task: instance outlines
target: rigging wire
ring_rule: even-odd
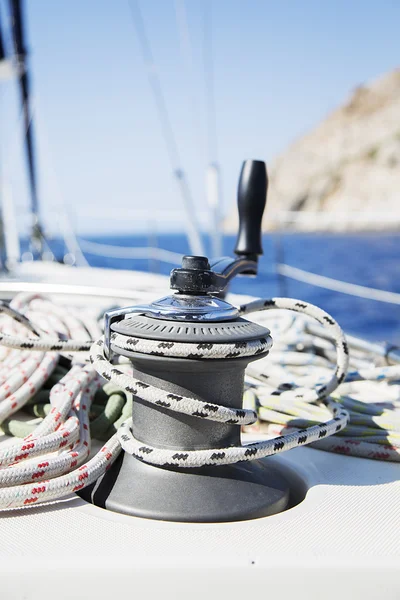
[[[189,185],[184,171],[181,165],[181,158],[166,104],[160,80],[156,67],[153,54],[138,0],[129,0],[130,12],[139,42],[146,71],[155,102],[161,128],[162,134],[166,147],[171,168],[179,185],[187,216],[189,232],[189,239],[191,250],[194,254],[201,255],[205,254],[203,245],[199,231],[199,227],[196,216],[194,204]]]
[[[79,241],[80,246],[86,253],[113,258],[128,259],[150,259],[171,264],[180,265],[182,260],[182,254],[152,246],[138,247],[131,247],[117,246],[109,244],[104,244],[88,240],[81,239]]]
[[[11,263],[16,262],[20,259],[20,246],[17,228],[14,223],[15,219],[14,215],[16,207],[13,200],[11,187],[8,183],[7,176],[11,171],[13,163],[26,135],[27,130],[32,120],[34,114],[36,114],[36,100],[31,97],[30,104],[30,111],[28,123],[25,119],[24,111],[21,112],[10,140],[5,146],[6,150],[3,154],[6,158],[3,163],[2,168],[2,178],[3,180],[1,193],[5,199],[3,203],[4,226],[7,230],[6,235],[11,244],[9,248],[11,252],[10,257],[7,252],[7,260],[10,259]],[[51,256],[53,256],[52,252],[46,238],[42,236],[41,241],[43,251],[42,256],[46,253]]]
[[[222,253],[222,236],[220,231],[222,207],[222,188],[218,158],[218,147],[217,124],[214,83],[213,43],[212,28],[212,6],[210,0],[206,0],[203,5],[203,52],[204,72],[207,132],[207,137],[209,164],[206,173],[206,187],[208,204],[210,208],[212,219],[212,243],[214,256],[220,256]]]
[[[40,118],[39,112],[37,109],[37,120],[40,127],[41,137],[42,143],[46,152],[47,158],[46,162],[49,168],[49,173],[52,177],[56,195],[59,201],[58,204],[59,211],[57,216],[60,226],[62,236],[66,247],[71,255],[72,255],[77,266],[90,266],[84,255],[78,239],[76,235],[69,216],[66,204],[54,163],[52,159],[53,154],[51,150],[47,132],[44,123]]]
[[[387,291],[342,281],[316,274],[285,264],[278,264],[277,269],[278,273],[286,277],[300,281],[320,288],[327,289],[362,298],[394,304],[400,304],[400,293]]]
[[[157,109],[163,136],[171,166],[175,172],[181,162],[180,156],[165,100],[160,80],[157,71],[149,39],[146,30],[141,10],[137,0],[130,0],[129,4],[133,22],[140,45],[144,62],[147,72],[149,83],[151,87]]]
[[[204,40],[203,47],[204,72],[206,107],[208,142],[208,156],[218,164],[218,147],[217,124],[215,99],[214,80],[213,45],[212,26],[212,6],[210,0],[205,0],[203,7]]]
[[[2,193],[5,197],[4,207],[11,220],[6,219],[4,224],[8,231],[9,239],[13,238],[11,243],[13,247],[10,258],[12,262],[20,259],[19,242],[18,233],[13,223],[13,218],[12,214],[15,208],[11,193],[11,189],[7,181],[7,174],[11,171],[14,160],[26,136],[28,128],[36,111],[36,99],[30,98],[30,109],[28,122],[25,119],[25,114],[23,108],[21,112],[10,140],[3,146],[7,149],[3,154],[6,158],[3,163],[2,168],[3,180]],[[42,251],[52,256],[51,250],[44,235],[41,239]]]
[[[191,111],[194,137],[198,138],[199,142],[196,146],[198,151],[203,145],[203,138],[201,134],[201,122],[199,115],[197,96],[194,87],[194,68],[192,47],[190,31],[188,20],[185,0],[175,0],[174,4],[176,21],[178,30],[180,51],[183,62],[185,66],[187,78],[191,83],[187,85],[188,89],[188,101]]]

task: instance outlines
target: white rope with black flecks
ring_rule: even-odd
[[[230,343],[220,344],[207,342],[194,344],[153,340],[122,335],[117,333],[111,333],[111,340],[113,344],[122,349],[133,350],[139,353],[178,358],[196,359],[214,359],[218,358],[225,359],[236,358],[250,356],[256,356],[269,350],[272,345],[272,340],[269,338],[261,337],[257,340],[245,342]]]
[[[400,367],[380,366],[373,353],[352,351],[350,369],[343,381],[347,363],[347,348],[341,330],[329,315],[305,303],[288,299],[254,301],[241,307],[241,314],[284,307],[304,314],[292,315],[285,311],[257,312],[253,318],[272,330],[275,343],[268,357],[269,343],[261,338],[252,345],[251,352],[259,352],[260,359],[249,366],[246,373],[245,409],[237,411],[182,396],[168,395],[155,388],[154,403],[179,412],[185,406],[189,415],[245,426],[243,430],[280,437],[243,447],[205,451],[209,455],[193,457],[202,465],[207,458],[211,464],[225,464],[236,457],[225,453],[237,450],[236,460],[251,460],[307,443],[325,450],[381,460],[400,461]],[[20,294],[13,299],[11,306],[0,304],[0,332],[4,341],[0,346],[0,422],[21,408],[50,375],[58,360],[60,350],[81,349],[76,355],[76,363],[50,392],[51,411],[27,437],[8,439],[0,444],[0,509],[28,506],[63,497],[96,481],[120,454],[122,443],[126,449],[133,442],[128,421],[118,435],[113,435],[90,461],[90,436],[88,411],[100,379],[91,365],[85,364],[85,352],[91,344],[86,339],[91,331],[100,333],[95,318],[58,306],[36,294]],[[149,341],[145,351],[165,354],[173,349],[175,356],[216,359],[209,344],[158,347],[160,342]],[[325,337],[307,333],[307,315],[311,315],[328,329],[337,346],[337,357]],[[107,372],[101,342],[92,351],[99,370],[104,370],[106,379],[114,379],[122,374],[116,366],[108,365],[113,372]],[[120,381],[121,386],[141,397],[152,392],[151,387],[129,377]],[[146,453],[141,443],[137,455],[142,460],[150,457],[165,461],[165,450],[147,446]],[[244,356],[249,347],[224,345],[217,354],[221,359],[226,351],[232,358]],[[170,464],[187,467],[194,454],[174,452]],[[343,408],[350,414],[350,424],[342,431],[347,416]],[[72,339],[58,340],[55,331]],[[114,337],[113,344],[120,344],[120,337]],[[137,342],[135,351],[145,348]],[[331,412],[333,419],[323,424]],[[335,429],[339,435],[328,437]],[[334,389],[340,383],[340,391]]]
[[[312,317],[329,330],[336,346],[336,368],[330,380],[325,384],[310,388],[288,389],[280,394],[281,398],[321,403],[326,406],[332,415],[332,419],[322,423],[272,439],[243,446],[214,449],[177,451],[154,447],[136,440],[131,431],[131,422],[127,421],[122,425],[117,435],[123,449],[127,452],[148,463],[163,466],[171,465],[186,468],[207,465],[223,465],[237,462],[262,458],[319,440],[339,432],[347,425],[349,417],[347,411],[339,404],[328,397],[345,378],[348,365],[348,349],[344,334],[335,320],[324,311],[308,303],[286,298],[274,298],[266,300],[257,300],[240,307],[240,313],[244,314],[271,309],[286,309],[302,313]],[[257,413],[250,409],[234,409],[202,401],[192,397],[172,394],[125,374],[107,360],[104,351],[104,342],[101,338],[91,347],[90,360],[100,375],[143,400],[170,410],[204,419],[239,425],[251,424],[257,420]],[[261,354],[269,349],[269,342],[265,337],[252,342],[243,342],[237,347],[233,344],[216,344],[170,343],[148,340],[116,334],[113,338],[114,347],[121,344],[121,348],[135,348],[136,352],[162,356],[183,356],[193,358],[222,359]]]
[[[1,301],[0,302],[0,314],[4,314],[10,316],[13,320],[22,325],[33,334],[36,338],[29,338],[12,335],[0,332],[0,344],[10,348],[22,350],[30,350],[48,352],[65,352],[67,351],[80,352],[88,351],[92,344],[92,340],[57,339],[48,337],[48,333],[33,325],[31,321],[24,315],[11,306]],[[36,299],[38,295],[32,296]]]

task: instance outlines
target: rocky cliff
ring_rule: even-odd
[[[312,131],[293,143],[269,168],[270,181],[267,210],[264,221],[264,229],[270,229],[283,224],[287,227],[292,223],[295,229],[322,230],[400,229],[400,69],[379,78],[371,84],[358,87],[345,104],[333,112]],[[226,230],[231,231],[236,230],[237,216],[232,214],[226,221]]]

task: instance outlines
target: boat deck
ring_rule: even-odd
[[[305,447],[267,459],[298,480],[307,491],[304,499],[296,506],[280,514],[251,521],[215,524],[195,524],[154,521],[118,514],[93,506],[74,495],[48,505],[2,512],[1,519],[0,571],[3,589],[8,591],[7,598],[45,600],[87,596],[99,600],[117,596],[154,597],[157,593],[164,600],[186,598],[242,598],[246,595],[286,598],[376,598],[379,593],[387,600],[400,598],[400,465],[333,454]],[[110,292],[117,300],[119,292],[134,300],[147,294],[151,300],[168,292],[168,279],[152,275],[96,269],[81,269],[36,263],[22,266],[13,283],[24,281],[44,284],[98,286],[121,290]],[[91,299],[101,307],[113,301],[94,294]],[[85,297],[75,296],[74,302],[85,302]],[[242,440],[253,441],[247,433]]]

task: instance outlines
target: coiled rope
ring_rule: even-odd
[[[20,441],[7,440],[0,445],[0,508],[4,509],[29,505],[59,498],[81,489],[98,478],[118,455],[120,448],[116,435],[112,436],[98,453],[86,463],[91,447],[88,412],[96,391],[101,384],[98,374],[87,364],[86,357],[81,357],[50,391],[50,410],[37,427]],[[87,329],[79,318],[65,311],[65,318],[60,320],[60,309],[36,295],[27,295],[16,296],[10,306],[0,305],[0,312],[12,318],[14,322],[3,324],[1,336],[2,350],[2,368],[0,372],[4,382],[0,386],[0,423],[4,421],[32,399],[51,375],[59,359],[58,350],[83,352],[92,344],[87,341]],[[79,336],[82,341],[58,340],[56,331],[62,335]],[[23,337],[23,328],[29,332],[29,337]],[[36,358],[36,366],[33,370],[30,363]],[[37,338],[39,330],[46,338]]]
[[[34,294],[20,294],[9,306],[0,304],[0,421],[3,431],[23,439],[9,438],[0,444],[0,509],[21,507],[61,498],[88,485],[101,476],[117,457],[122,448],[154,464],[172,464],[184,467],[206,464],[224,464],[266,456],[308,443],[327,450],[386,460],[399,460],[400,404],[400,368],[379,365],[372,353],[356,351],[350,356],[350,372],[345,376],[349,358],[348,348],[341,329],[327,313],[306,303],[288,299],[257,300],[241,306],[241,314],[255,313],[257,320],[271,329],[275,344],[268,356],[253,363],[246,371],[245,409],[238,411],[186,397],[177,397],[132,378],[130,364],[111,365],[105,358],[102,339],[94,343],[89,339],[101,334],[96,319],[70,308],[66,309]],[[179,453],[188,457],[176,459],[168,450],[140,445],[132,436],[130,428],[131,394],[169,409],[203,418],[235,423],[247,430],[276,437],[242,447]],[[207,345],[181,344],[160,348],[160,343],[115,335],[113,345],[129,346],[141,351],[170,355],[214,359],[264,353],[269,349],[268,342],[262,338],[251,344],[233,348],[232,344],[211,348]],[[322,324],[336,345],[336,356],[327,337],[307,334],[307,324],[310,317]],[[105,440],[103,447],[90,459],[92,437]],[[290,310],[300,314],[294,315],[276,308]],[[87,363],[89,346],[92,365]]]

